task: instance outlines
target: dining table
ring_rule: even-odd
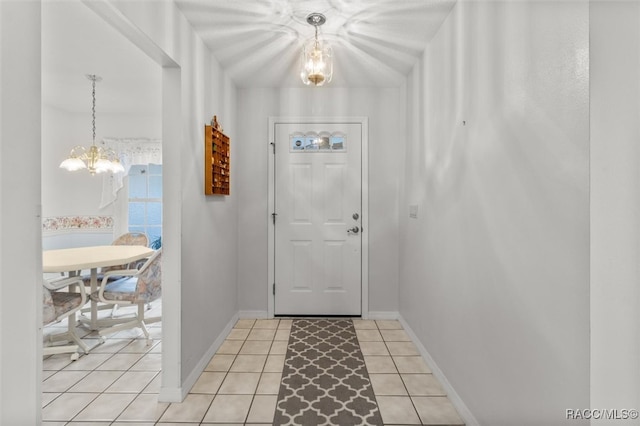
[[[154,253],[153,249],[144,246],[124,245],[104,245],[48,250],[43,250],[43,273],[66,273],[70,276],[76,275],[83,270],[90,270],[90,289],[92,295],[98,290],[98,268],[128,264],[149,257]],[[90,317],[86,323],[91,330],[97,330],[100,326],[98,319],[98,309],[97,302],[92,296],[91,301]]]

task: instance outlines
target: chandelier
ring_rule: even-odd
[[[301,78],[305,85],[310,85],[321,86],[331,81],[333,72],[332,55],[332,49],[325,40],[318,40],[318,28],[326,22],[326,18],[323,14],[317,13],[312,13],[305,18],[309,24],[315,27],[315,37],[308,42],[303,46],[302,55]]]
[[[96,102],[95,91],[96,83],[103,79],[94,74],[85,76],[92,81],[92,120],[93,140],[92,145],[88,148],[79,145],[72,148],[69,157],[62,162],[59,167],[71,171],[75,171],[87,168],[91,175],[98,173],[109,172],[113,173],[124,172],[124,168],[120,162],[115,152],[111,149],[97,146],[95,142],[96,129],[95,124],[95,108]]]

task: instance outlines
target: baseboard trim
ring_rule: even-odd
[[[236,323],[239,317],[239,313],[235,313],[225,327],[203,356],[201,358],[180,388],[161,388],[160,392],[157,399],[162,402],[181,402],[185,399],[189,392],[200,376],[212,358],[224,341]]]
[[[400,321],[405,331],[411,338],[423,358],[432,371],[433,375],[437,378],[447,394],[447,396],[458,412],[460,416],[464,421],[466,426],[480,426],[480,424],[457,393],[442,371],[437,365],[434,360],[408,324],[400,314],[397,318]]]
[[[368,316],[369,317],[365,319],[376,320],[396,320],[400,318],[400,316],[399,312],[395,311],[369,311]]]
[[[268,318],[268,312],[266,311],[239,311],[238,314],[238,318],[241,319],[264,319]]]
[[[182,402],[183,398],[182,387],[176,388],[161,388],[158,395],[158,402],[167,402],[172,403],[176,402],[178,403]]]

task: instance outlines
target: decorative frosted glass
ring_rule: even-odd
[[[290,135],[290,152],[318,152],[322,153],[331,152],[343,153],[347,151],[346,140],[346,136],[340,133],[332,134],[326,131],[318,133],[314,132],[296,132]]]

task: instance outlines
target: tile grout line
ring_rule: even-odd
[[[126,373],[131,371],[131,368],[141,360],[146,355],[150,352],[154,345],[146,351],[142,352],[142,356],[132,364],[125,370],[96,370],[101,366],[119,354],[130,354],[125,352],[122,352],[125,348],[135,342],[139,336],[134,338],[130,338],[130,342],[122,348],[114,353],[106,360],[94,368],[91,372],[100,371],[122,371],[121,378]],[[153,379],[139,392],[135,393],[124,393],[127,394],[135,394],[135,397],[131,401],[114,419],[108,422],[115,422],[137,398],[137,397],[141,395],[144,390],[155,378],[159,372],[157,372]],[[101,392],[71,419],[70,423],[92,403],[101,396],[106,393],[106,389],[115,383],[115,380],[111,385]],[[140,352],[134,352],[131,354],[137,354]],[[94,420],[90,420],[91,423]]]
[[[422,358],[419,354],[417,355],[396,355],[395,357],[391,355],[392,360],[398,371],[398,373],[407,393],[407,395],[410,399],[421,425],[425,425],[416,407],[414,400],[414,398],[443,399],[449,401],[448,395],[446,393],[434,395],[430,394],[422,395],[411,395],[402,374],[406,374],[430,376],[430,377],[435,378],[432,372],[426,373],[417,372],[413,373],[400,373],[398,367],[396,363],[396,357],[400,358],[405,357],[411,357],[415,356],[422,360]],[[450,423],[438,424],[431,424],[430,422],[429,426],[450,426]],[[383,338],[385,345],[388,349],[387,341]],[[408,341],[415,345],[412,339]],[[375,325],[378,326],[377,320]],[[400,329],[404,331],[404,327]],[[393,343],[393,340],[388,341]],[[392,353],[389,351],[390,355]],[[438,383],[440,385],[439,380]]]
[[[372,390],[374,400],[378,409],[379,414],[384,426],[384,419],[382,418],[382,414],[378,400],[378,395],[376,394],[375,389],[371,380],[371,374],[368,370],[365,360],[365,356],[362,350],[360,339],[358,337],[357,329],[355,328],[355,324],[352,318],[351,322],[355,332],[356,338],[357,343],[358,341],[358,347],[362,356],[364,367],[366,371],[368,380]],[[376,326],[377,328],[377,323]],[[386,343],[385,346],[386,348]]]
[[[242,349],[247,342],[254,341],[264,341],[269,342],[269,348],[266,354],[243,354],[246,355],[265,355],[265,362],[262,366],[259,372],[255,372],[259,374],[258,379],[258,383],[256,383],[256,387],[251,394],[245,394],[247,395],[251,395],[251,401],[243,423],[247,422],[257,394],[257,389],[265,371],[266,363],[270,354],[275,338],[275,332],[272,339],[268,340],[249,340],[248,338],[252,330],[262,330],[262,328],[255,328],[257,320],[252,326],[247,333],[247,336],[241,339],[228,339],[228,334],[225,340],[234,341],[241,341],[242,343],[236,354],[227,354],[233,356],[233,359],[226,370],[220,384],[217,389],[213,394],[212,400],[204,414],[201,423],[203,422],[213,403],[217,396],[222,395],[246,395],[244,394],[223,394],[219,392],[231,372],[231,369],[241,353]],[[250,374],[254,372],[246,372],[239,371],[235,373],[244,374],[242,373]],[[214,356],[219,355],[228,355],[215,353]]]
[[[382,333],[380,333],[382,337],[386,348],[390,355],[391,359],[404,387],[410,402],[411,402],[412,406],[417,417],[420,422],[420,425],[424,425],[415,405],[407,387],[403,379],[396,363],[395,358],[391,354],[390,348],[387,344],[387,342],[382,335]],[[375,321],[376,326],[379,332],[380,330],[377,321]]]
[[[144,357],[152,353],[153,348],[157,346],[159,342],[143,351],[122,352],[139,339],[139,335],[134,337],[127,337],[123,338],[114,336],[114,339],[121,340],[124,345],[114,352],[108,351],[99,353],[106,356],[104,360],[95,365],[91,368],[84,369],[68,368],[76,364],[73,362],[67,362],[54,370],[42,370],[53,373],[43,380],[44,382],[62,373],[85,373],[82,377],[66,386],[62,392],[45,392],[48,393],[57,393],[58,395],[39,409],[43,410],[60,399],[63,395],[72,394],[84,395],[89,394],[95,394],[95,396],[82,405],[78,412],[68,418],[60,421],[66,424],[73,424],[75,419],[99,398],[103,395],[133,395],[133,400],[121,411],[116,416],[114,420],[121,416],[134,400],[144,393],[144,392],[157,377],[160,372],[155,370],[140,370],[140,372],[150,372],[155,373],[152,378],[140,391],[132,392],[106,392],[114,383],[122,378],[127,372],[131,372],[134,365],[141,361]],[[99,391],[86,390],[73,392],[72,389],[88,378],[96,373],[110,373],[108,372],[119,373],[116,378]],[[140,354],[140,357],[126,369],[112,369],[100,370],[101,367],[114,358],[117,354]],[[89,331],[80,337],[84,339],[95,340],[91,336],[93,332]],[[91,347],[90,351],[95,348],[102,345],[98,344]],[[52,355],[45,358],[46,359],[54,358],[57,355]],[[49,422],[46,418],[42,422]],[[57,422],[55,419],[50,421]]]
[[[242,342],[243,342],[237,353],[233,354],[218,354],[217,352],[212,356],[212,360],[216,355],[232,355],[233,358],[227,370],[223,372],[224,376],[221,381],[220,384],[213,395],[212,399],[207,408],[204,412],[202,418],[198,423],[202,424],[209,411],[219,393],[220,389],[231,371],[231,369],[237,358],[242,347],[246,341],[246,337]],[[190,391],[187,395],[195,394],[199,393],[193,393]],[[229,333],[229,335],[231,332],[234,328],[233,327]],[[228,335],[225,338],[227,341]],[[204,372],[206,372],[206,366]]]
[[[93,399],[82,409],[71,418],[70,422],[77,418],[85,409],[97,399],[104,394],[111,395],[131,394],[135,396],[112,421],[115,422],[138,397],[143,394],[144,391],[160,373],[153,370],[148,370],[155,373],[152,379],[138,392],[107,392],[108,389],[118,380],[127,373],[132,371],[133,366],[139,362],[142,358],[151,353],[151,351],[158,343],[152,346],[144,352],[123,352],[128,346],[136,342],[139,336],[136,337],[123,339],[121,340],[129,340],[129,342],[117,351],[111,354],[111,356],[91,370],[86,370],[90,372],[82,379],[76,383],[70,388],[67,391],[91,374],[95,372],[120,372],[121,374],[107,387],[98,393],[98,395]],[[139,358],[125,370],[118,369],[110,370],[99,370],[99,368],[119,354],[142,354]],[[92,392],[77,392],[80,393],[94,393]],[[70,372],[75,370],[66,370]]]
[[[244,422],[241,422],[244,424],[248,422],[248,418],[251,411],[255,397],[255,393],[257,390],[257,386],[258,386],[263,373],[266,362],[268,358],[268,354],[265,359],[265,364],[262,366],[259,378],[258,377],[258,382],[256,385],[256,389],[254,390],[254,394],[252,395],[248,410],[244,417]],[[256,321],[252,327],[250,332],[247,335],[238,353],[239,354],[242,349],[247,341],[248,337],[255,328],[254,328],[257,321]]]
[[[63,395],[69,393],[77,393],[68,391],[75,386],[93,372],[100,366],[106,362],[113,357],[115,353],[106,359],[101,363],[96,366],[91,370],[64,370],[70,366],[74,364],[72,363],[78,361],[73,361],[66,365],[51,376],[47,380],[59,373],[63,371],[69,372],[74,371],[88,371],[88,373],[76,382],[67,388],[57,397],[53,400],[49,402],[46,406],[41,408],[43,410],[44,408],[52,403]],[[67,422],[72,422],[73,420],[102,394],[102,392],[76,392],[79,393],[97,393],[97,396],[90,400],[87,404],[68,420],[63,420]],[[85,354],[86,357],[89,354]],[[42,420],[45,421],[45,419]]]
[[[257,387],[259,386],[260,380],[264,371],[265,366],[268,359],[268,354],[265,359],[265,362],[261,369],[260,375],[258,379],[258,383],[256,385],[256,389],[254,390],[254,394],[252,395],[250,404],[246,414],[244,418],[244,420],[243,424],[247,423],[248,421],[255,398],[255,392],[257,392]],[[252,330],[253,330],[257,321],[256,322],[252,328]],[[273,342],[269,345],[270,349]],[[247,336],[247,339],[250,334],[250,332]],[[274,332],[274,336],[275,338],[275,334]],[[244,348],[244,343],[243,346]]]

